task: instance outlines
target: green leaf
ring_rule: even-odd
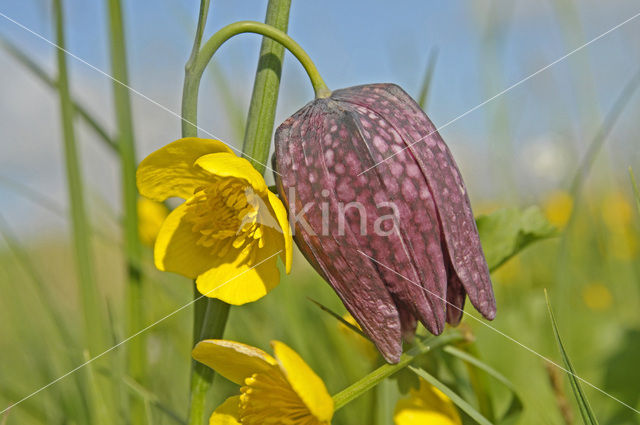
[[[443,351],[460,359],[481,370],[505,386],[512,394],[511,402],[505,412],[502,416],[498,423],[503,424],[515,424],[521,415],[523,408],[523,404],[521,399],[517,393],[513,384],[503,375],[485,363],[462,350],[459,349],[453,346],[448,346],[443,349]]]
[[[532,206],[522,210],[515,208],[502,209],[487,215],[481,215],[476,218],[477,226],[484,251],[490,270],[494,271],[515,255],[534,242],[556,236],[556,229],[547,221],[542,212],[537,206]]]
[[[320,309],[327,313],[340,322],[349,329],[366,339],[369,340],[369,337],[363,333],[363,331],[356,326],[348,322],[341,316],[337,313],[333,311],[328,307],[311,298],[307,298],[312,302],[317,305]]]
[[[444,394],[459,408],[473,419],[479,424],[484,425],[492,425],[492,423],[466,401],[443,383],[424,370],[412,366],[408,366],[409,369],[442,392]]]
[[[420,93],[418,97],[418,103],[422,109],[426,111],[426,108],[431,90],[431,86],[436,63],[438,54],[438,49],[434,47],[430,50],[429,56],[421,89]]]
[[[415,346],[403,354],[397,364],[385,364],[374,370],[353,384],[333,396],[335,409],[336,411],[343,407],[350,402],[361,396],[387,378],[411,364],[420,355],[447,344],[459,341],[464,339],[463,335],[456,331],[450,331],[439,336],[431,338],[425,342],[417,341]]]
[[[598,422],[592,410],[589,402],[584,392],[566,351],[562,342],[555,318],[547,292],[545,289],[545,297],[552,325],[553,330],[562,358],[564,364],[571,384],[572,390],[577,401],[582,418],[585,425],[597,425]]]

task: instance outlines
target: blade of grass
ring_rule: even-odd
[[[640,84],[640,68],[630,79],[620,92],[609,112],[607,114],[602,125],[591,142],[585,155],[575,173],[570,186],[570,193],[574,199],[577,197],[598,153],[601,149],[615,125],[632,98],[636,90]]]
[[[402,354],[400,361],[396,364],[385,364],[371,372],[353,384],[339,392],[333,396],[334,404],[334,408],[336,411],[340,409],[350,402],[359,397],[377,385],[383,380],[411,364],[418,356],[447,344],[463,340],[464,338],[462,334],[456,331],[451,331],[423,342],[418,340],[414,347]]]
[[[69,213],[53,199],[33,189],[26,185],[13,180],[2,175],[0,175],[0,185],[3,185],[11,190],[16,194],[31,201],[57,216],[64,219],[69,219]],[[114,239],[112,235],[99,228],[92,227],[91,228],[93,233],[98,237],[114,245],[118,245],[121,243],[118,240]]]
[[[569,372],[568,375],[574,395],[578,404],[581,415],[585,425],[597,425],[598,423],[587,398],[578,379],[576,378],[576,374],[565,348],[560,335],[554,313],[553,312],[548,294],[545,288],[545,298],[551,322],[554,335],[559,348],[564,365]]]
[[[128,88],[128,75],[122,6],[120,0],[106,0],[108,9],[108,24],[109,30],[112,74],[114,78],[113,89],[117,128],[117,136],[121,169],[121,179],[124,210],[124,235],[128,282],[126,300],[128,308],[127,323],[128,332],[132,334],[143,328],[145,323],[143,305],[144,298],[142,273],[139,267],[142,250],[139,238],[136,178],[136,160],[131,101]],[[128,346],[128,366],[130,376],[139,382],[146,382],[146,340],[142,335],[130,342]],[[145,415],[144,405],[137,398],[131,398],[131,412],[133,424],[143,423]]]
[[[317,301],[309,297],[307,298],[322,310],[330,315],[341,323],[348,328],[368,340],[370,339],[356,326],[348,322],[342,317],[337,313],[334,312],[329,308],[325,306]]]
[[[633,189],[636,202],[636,204],[639,214],[640,212],[640,191],[634,175],[633,171],[631,167],[628,168],[630,169],[628,169]]]
[[[104,425],[113,423],[110,419],[109,414],[104,403],[101,402],[101,396],[98,383],[94,371],[94,365],[89,362],[91,358],[89,353],[86,349],[83,354],[84,362],[87,362],[86,370],[89,380],[89,385],[88,385],[91,396],[89,397],[91,404],[92,418],[95,423]]]
[[[438,54],[438,48],[432,48],[429,55],[426,68],[422,86],[418,98],[418,103],[422,109],[426,111],[428,104],[429,95],[431,94],[431,86],[436,63]]]
[[[32,261],[27,251],[19,241],[4,217],[0,213],[0,232],[10,250],[13,254],[17,261],[22,267],[34,284],[37,295],[38,294],[40,303],[49,319],[54,324],[54,328],[58,331],[61,342],[69,347],[75,346],[76,344],[62,315],[52,301],[53,297],[53,293],[42,278]]]
[[[512,398],[511,402],[499,422],[501,424],[516,423],[523,409],[523,404],[514,386],[505,376],[477,358],[458,348],[451,345],[444,347],[443,351],[448,354],[458,358],[478,369],[483,371],[489,376],[493,378],[502,384],[511,392]]]
[[[448,397],[451,401],[480,425],[492,425],[492,423],[466,401],[440,381],[423,369],[417,368],[412,366],[408,366],[409,369],[417,375],[435,387]]]
[[[52,77],[38,64],[28,56],[19,48],[4,37],[0,37],[0,46],[16,60],[46,85],[53,89],[58,90],[58,82]],[[83,106],[79,102],[72,99],[73,110],[100,138],[111,150],[117,152],[118,148],[116,143],[106,130],[92,114]]]
[[[56,33],[57,53],[59,91],[67,180],[69,195],[72,229],[78,280],[81,292],[82,305],[84,314],[85,337],[90,353],[99,353],[103,347],[105,329],[102,323],[101,307],[94,278],[94,269],[91,244],[91,232],[85,206],[82,178],[77,150],[73,120],[73,106],[71,100],[69,87],[65,49],[64,21],[62,0],[54,0],[54,24]]]

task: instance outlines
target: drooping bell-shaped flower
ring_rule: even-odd
[[[278,190],[288,209],[298,247],[321,275],[329,282],[350,312],[389,362],[398,362],[402,349],[402,337],[412,337],[418,320],[433,334],[441,334],[446,322],[456,325],[460,321],[466,294],[474,306],[489,320],[495,317],[496,307],[488,270],[464,183],[451,153],[429,119],[413,99],[398,86],[390,84],[374,84],[336,90],[329,97],[315,99],[285,121],[277,130],[275,138],[275,156]]]

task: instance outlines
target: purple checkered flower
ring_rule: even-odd
[[[278,128],[275,138],[275,154],[278,189],[294,223],[295,240],[302,253],[335,290],[346,307],[388,362],[398,363],[402,350],[402,338],[412,338],[419,320],[433,335],[442,333],[446,322],[455,325],[461,320],[466,295],[487,320],[495,318],[496,306],[488,270],[464,183],[450,151],[427,116],[410,96],[394,84],[372,84],[337,90],[330,97],[315,99],[289,118]]]

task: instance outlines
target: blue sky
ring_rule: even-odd
[[[417,96],[430,50],[436,47],[439,52],[428,113],[437,125],[442,125],[640,11],[636,0],[580,1],[575,13],[562,11],[557,4],[570,4],[569,0],[533,2],[526,0],[429,1],[415,0],[400,2],[352,0],[293,1],[289,32],[313,58],[331,89],[372,82],[394,82]],[[640,17],[441,131],[460,162],[473,198],[503,196],[506,186],[495,169],[511,164],[519,171],[514,202],[530,202],[535,194],[563,183],[602,118],[627,80],[640,67]],[[66,200],[56,97],[0,51],[0,173],[51,195],[64,207]],[[183,67],[190,50],[198,2],[194,0],[133,1],[124,2],[131,86],[171,110],[179,111]],[[65,2],[69,51],[109,73],[104,1],[69,0]],[[260,40],[256,35],[242,35],[227,43],[214,60],[227,77],[228,86],[239,106],[246,110],[252,86]],[[119,210],[118,171],[114,160],[86,129],[79,128],[87,184],[97,198]],[[180,120],[147,101],[133,94],[139,157],[179,137]],[[73,93],[112,129],[111,81],[70,57]],[[632,118],[640,106],[637,95],[612,135],[607,162],[610,168],[624,170],[629,164],[640,168],[640,151],[637,147],[638,122]],[[240,141],[228,122],[223,101],[208,78],[201,89],[200,126],[229,143],[239,145]],[[277,123],[312,99],[312,89],[301,68],[290,55],[286,57]],[[47,38],[51,38],[50,2],[44,0],[0,1],[1,12]],[[266,0],[213,1],[206,34],[236,20],[264,20]],[[0,205],[12,223],[27,224],[28,229],[51,228],[51,216],[0,184]],[[54,48],[0,16],[0,34],[14,42],[49,70],[54,70]],[[562,168],[556,177],[549,167]]]

